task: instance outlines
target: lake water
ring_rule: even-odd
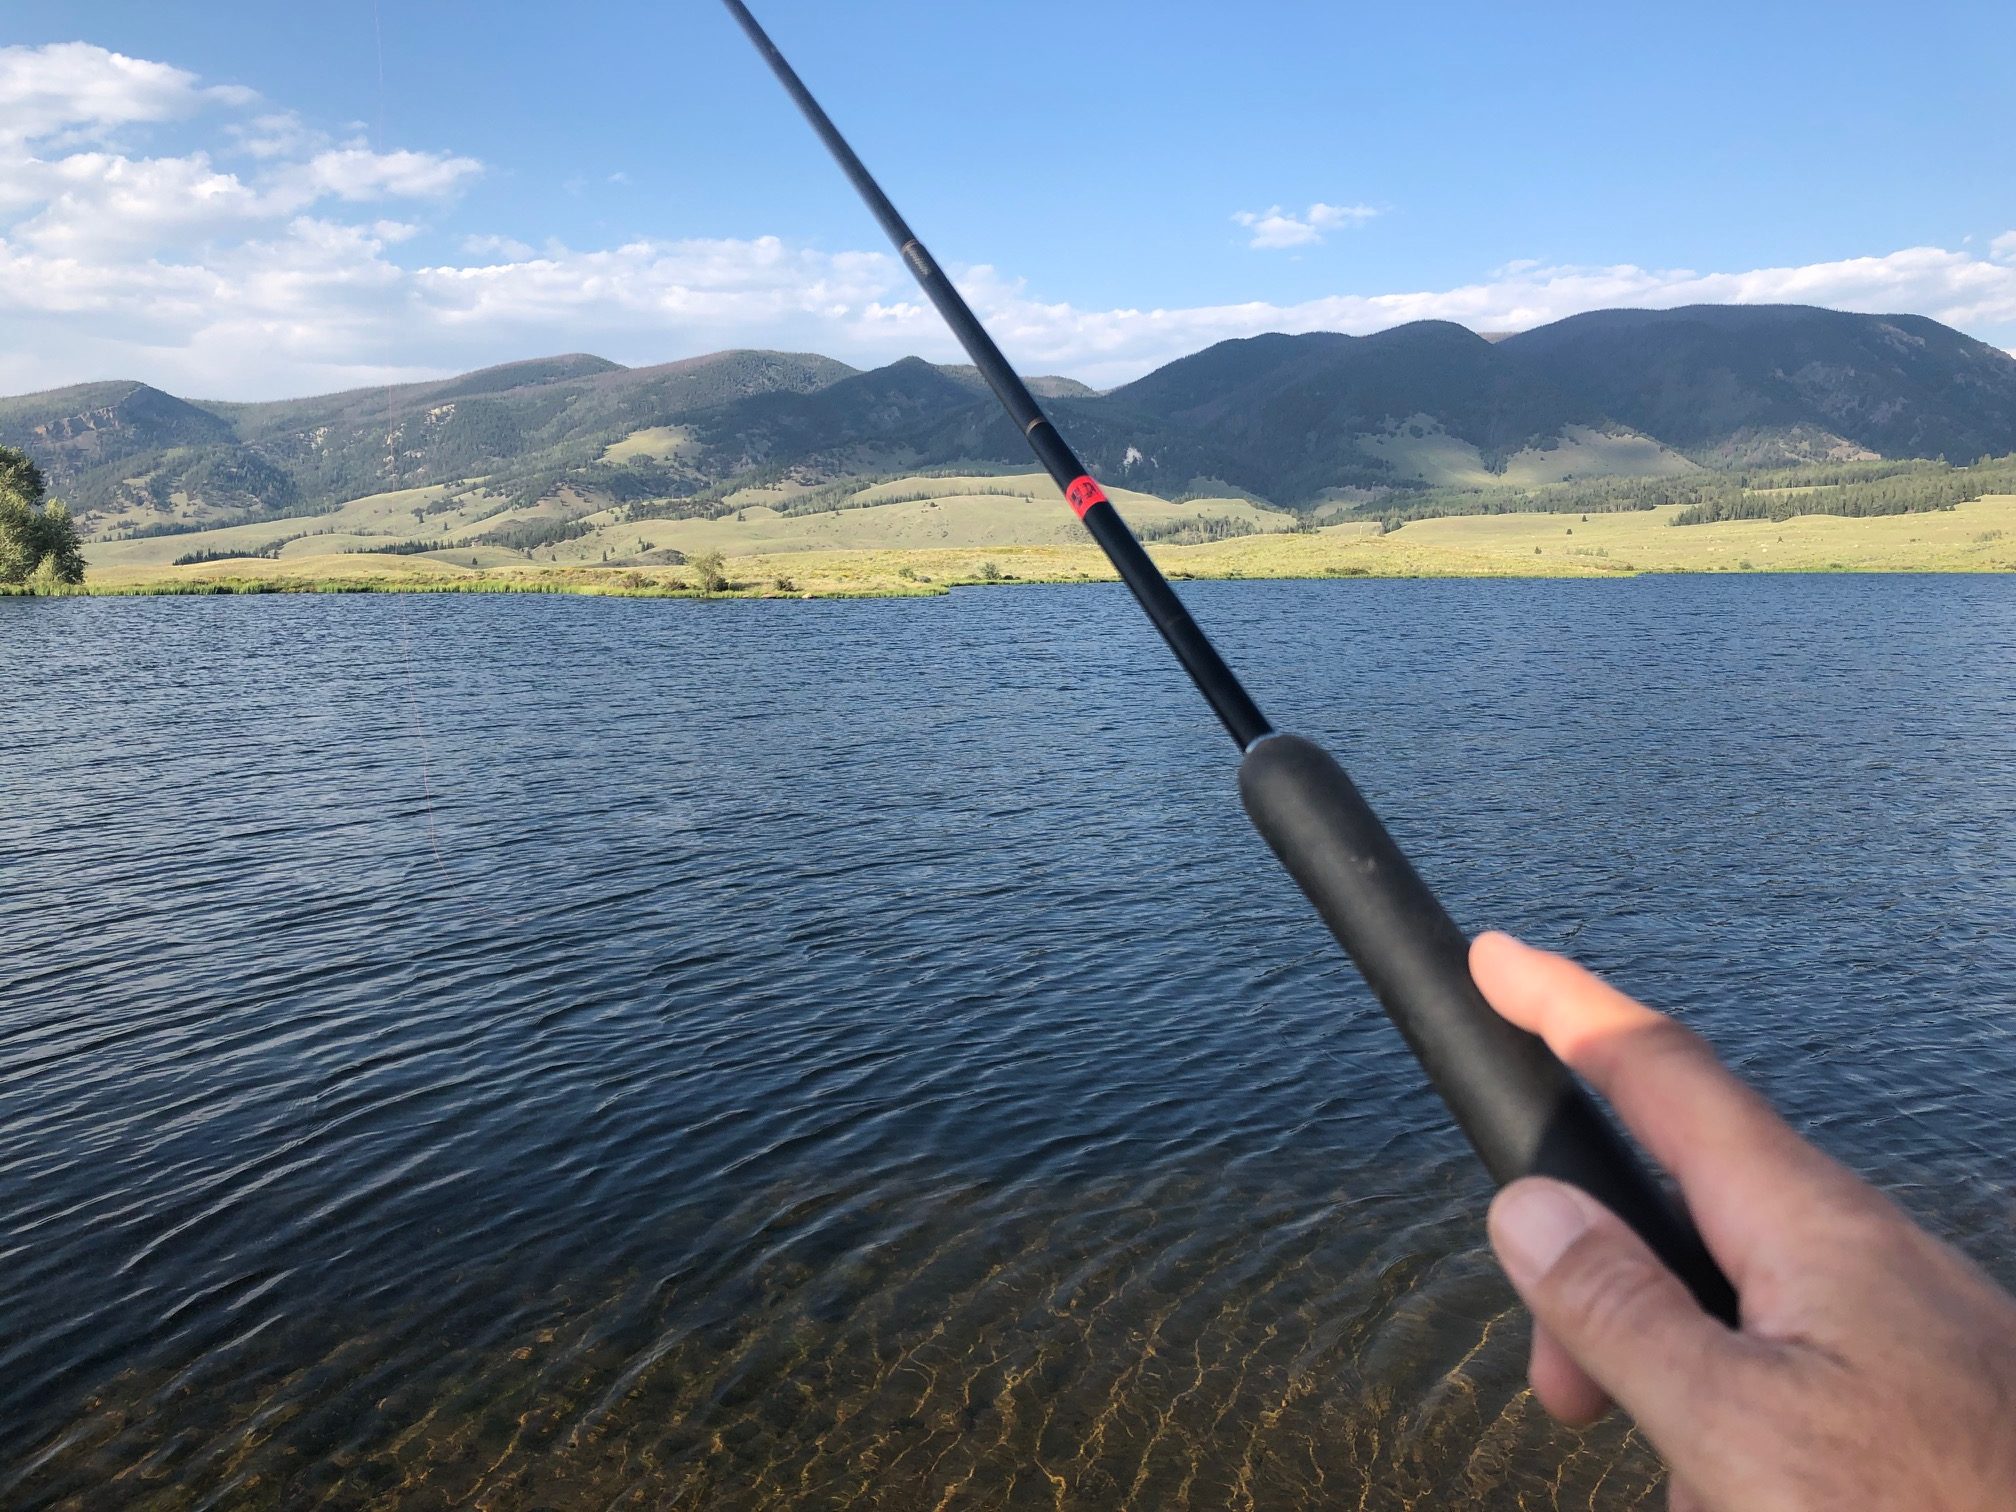
[[[902,602],[722,603],[494,596],[0,601],[0,1503],[17,1507],[1611,1507],[1644,1499],[1657,1465],[1623,1427],[1555,1431],[1522,1391],[1525,1323],[1480,1241],[1486,1184],[1390,1030],[1236,807],[1233,751],[1117,588],[1016,588]],[[1338,749],[1461,920],[1570,950],[1704,1028],[1800,1124],[2015,1281],[2016,579],[1735,576],[1606,582],[1195,584],[1187,594],[1276,721]]]

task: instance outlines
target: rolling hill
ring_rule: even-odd
[[[1504,339],[1497,349],[1588,407],[1601,407],[1611,418],[1711,463],[1757,463],[1867,457],[1946,457],[1956,463],[2016,449],[2016,359],[1922,316],[1866,316],[1800,306],[1697,306],[1665,311],[1619,310],[1588,313]]]
[[[1360,339],[1319,332],[1302,336],[1273,335],[1221,343],[1114,392],[1109,401],[1187,431],[1204,433],[1239,457],[1237,481],[1270,497],[1300,503],[1340,488],[1380,488],[1413,481],[1441,481],[1454,442],[1457,456],[1486,473],[1501,472],[1511,456],[1558,441],[1574,427],[1592,431],[1608,423],[1600,404],[1572,397],[1552,382],[1537,380],[1498,346],[1451,322],[1416,322]]]
[[[1019,494],[1029,457],[972,369],[907,359],[868,372],[813,354],[739,350],[635,369],[579,353],[502,365],[453,378],[269,403],[187,401],[136,381],[96,383],[0,400],[0,442],[28,450],[109,555],[136,560],[224,551],[375,547],[546,560],[647,560],[714,541],[717,521],[740,522],[779,542],[1000,542],[1023,528],[1001,499]],[[1091,468],[1150,502],[1143,524],[1194,538],[1291,527],[1317,509],[1380,512],[1386,502],[1616,477],[1703,478],[1705,469],[2016,452],[2016,359],[1922,317],[1856,315],[1802,307],[1699,307],[1667,311],[1603,311],[1491,341],[1448,322],[1419,322],[1364,337],[1279,334],[1222,342],[1104,395],[1057,376],[1032,381]]]

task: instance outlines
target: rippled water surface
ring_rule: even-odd
[[[1617,1507],[1652,1496],[1657,1465],[1621,1427],[1553,1431],[1522,1390],[1525,1325],[1480,1243],[1485,1184],[1378,1013],[1237,811],[1231,750],[1117,590],[1017,588],[906,602],[723,604],[516,597],[0,601],[0,1504],[27,1507]],[[1460,917],[1570,949],[1701,1026],[1800,1123],[2010,1278],[2016,1101],[2016,581],[1859,577],[1550,583],[1196,584],[1193,601],[1278,721],[1339,748]]]

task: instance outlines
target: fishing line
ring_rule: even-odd
[[[471,883],[449,862],[440,841],[435,795],[432,787],[430,729],[417,690],[414,665],[412,625],[413,611],[407,590],[395,590],[390,596],[396,601],[401,643],[401,677],[408,707],[409,725],[419,748],[419,769],[423,814],[429,847],[437,870],[459,902],[493,922],[520,927],[533,923],[527,916],[500,912],[488,906]],[[371,1],[376,69],[375,150],[383,151],[387,144],[384,44],[378,0]]]
[[[1632,1226],[1712,1314],[1734,1325],[1736,1295],[1684,1213],[1663,1191],[1587,1092],[1538,1038],[1512,1026],[1490,1007],[1469,975],[1469,941],[1413,867],[1342,767],[1318,745],[1275,730],[935,259],[741,0],[722,1],[850,182],[1028,444],[1241,752],[1238,785],[1248,816],[1360,971],[1494,1179],[1502,1183],[1537,1174],[1573,1182]],[[1023,168],[1031,155],[1011,142],[1003,156]],[[1082,244],[1084,226],[1074,217],[1065,229]]]
[[[373,0],[372,9],[374,40],[376,48],[378,99],[377,120],[378,136],[382,145],[385,138],[384,119],[385,84],[382,33],[378,0]]]
[[[534,921],[526,915],[499,912],[486,904],[465,877],[449,862],[440,841],[436,819],[436,803],[431,781],[431,751],[429,727],[416,692],[411,635],[411,607],[407,590],[395,590],[391,596],[398,600],[402,649],[402,679],[408,705],[410,726],[418,744],[423,814],[429,844],[436,867],[460,902],[494,922],[516,926],[528,926]]]
[[[438,869],[454,889],[467,893],[447,863],[439,841],[431,779],[431,750],[424,713],[418,700],[413,671],[411,608],[403,591],[393,595],[398,605],[402,651],[401,671],[412,730],[419,744],[423,812],[429,845]],[[376,69],[375,150],[383,150],[387,141],[384,53],[379,0],[372,0],[371,8]],[[483,904],[465,896],[464,901],[484,912]]]

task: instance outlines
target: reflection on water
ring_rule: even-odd
[[[1364,995],[1238,815],[1222,743],[1113,590],[981,591],[923,603],[747,605],[448,599],[0,603],[15,698],[0,706],[9,959],[0,1031],[0,1501],[25,1506],[1611,1507],[1653,1498],[1657,1464],[1621,1426],[1555,1431],[1521,1390],[1526,1327],[1479,1242],[1484,1184]],[[1720,582],[1217,585],[1195,597],[1279,718],[1342,747],[1460,914],[1568,946],[1700,1022],[1795,1118],[2010,1277],[2007,1119],[2016,1111],[2015,960],[2005,923],[2016,870],[2016,584],[1940,578]]]

